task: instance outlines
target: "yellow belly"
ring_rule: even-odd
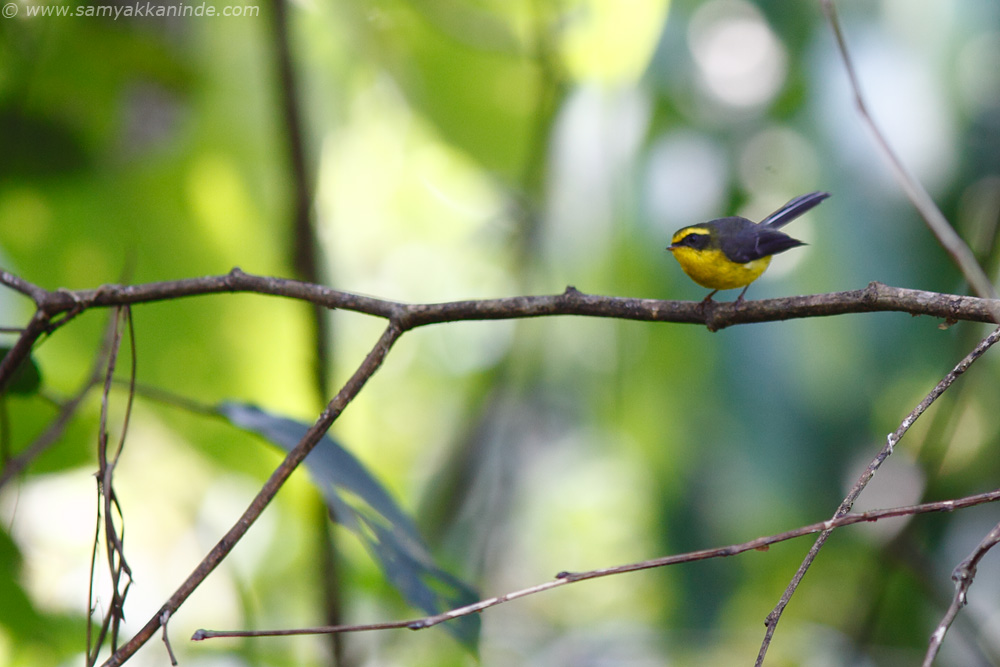
[[[719,249],[697,250],[686,247],[677,247],[671,251],[686,274],[701,286],[716,290],[732,289],[748,285],[758,278],[770,264],[771,255],[742,264],[730,261]]]

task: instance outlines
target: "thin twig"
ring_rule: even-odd
[[[957,566],[952,574],[952,578],[955,583],[955,592],[951,603],[945,615],[932,635],[929,644],[928,649],[921,667],[931,667],[943,641],[945,635],[952,624],[961,608],[967,604],[967,594],[977,570],[979,561],[984,557],[986,553],[1000,542],[1000,524],[997,524],[971,553],[968,557]]]
[[[985,298],[996,299],[996,290],[969,247],[956,232],[918,179],[908,170],[895,152],[869,112],[838,16],[834,0],[821,0],[821,4],[831,27],[854,97],[858,111],[898,183],[941,245],[952,258],[975,293]],[[768,618],[767,631],[757,664],[761,664],[776,623],[785,604],[828,535],[824,533],[816,542],[779,604]],[[929,667],[937,652],[944,635],[958,611],[959,594],[964,605],[965,588],[960,588],[944,620],[933,635],[924,665]],[[880,453],[883,459],[890,454],[895,443],[891,434],[886,446]],[[994,321],[1000,322],[1000,308],[994,305],[992,309],[996,317]],[[868,480],[875,469],[869,465]],[[863,482],[859,480],[862,489],[867,482],[863,476]],[[882,463],[877,458],[875,468]],[[959,585],[967,585],[964,579]]]
[[[985,338],[943,378],[925,398],[903,419],[898,428],[887,436],[886,443],[868,466],[839,506],[834,516],[834,520],[848,513],[856,500],[885,460],[892,453],[895,446],[918,418],[983,354],[1000,339],[1000,327],[992,332]],[[766,630],[755,665],[761,667],[772,639],[777,623],[799,584],[832,532],[826,529],[820,534],[785,590],[778,603],[765,620]]]
[[[392,346],[404,331],[394,322],[390,322],[383,334],[355,372],[329,404],[299,443],[293,448],[267,481],[241,516],[175,592],[133,637],[123,645],[104,663],[105,667],[113,667],[122,664],[153,636],[167,614],[173,614],[210,573],[216,568],[234,547],[271,501],[288,478],[316,445],[345,408],[361,390],[368,380],[379,368]]]
[[[96,353],[91,372],[72,397],[61,403],[58,413],[43,433],[38,436],[32,443],[16,456],[6,461],[0,474],[0,489],[16,477],[55,442],[60,438],[82,402],[93,387],[99,383],[103,375],[103,369],[107,362],[107,357],[114,334],[114,319],[110,318],[104,335]]]
[[[47,295],[47,291],[40,287],[31,283],[12,273],[0,269],[0,282],[29,297],[37,304]]]
[[[57,417],[40,437],[18,457],[9,462],[0,476],[0,488],[11,479],[60,437],[79,406],[90,390],[100,382],[106,366],[109,362],[111,350],[117,339],[117,318],[110,318],[91,371],[88,377],[74,396],[63,404]],[[101,530],[102,498],[101,489],[97,487],[95,531],[92,548],[88,589],[88,615],[86,625],[86,662],[88,666],[96,664],[98,654],[110,627],[111,615],[105,615],[96,638],[94,638],[92,616],[96,609],[94,605],[97,557]]]
[[[173,612],[220,562],[273,497],[279,487],[375,371],[396,339],[406,330],[451,321],[508,319],[561,315],[569,315],[702,324],[713,330],[738,324],[857,312],[896,311],[940,317],[948,324],[960,320],[993,322],[995,304],[983,299],[896,288],[873,282],[863,290],[739,303],[705,303],[623,298],[587,295],[570,286],[563,294],[424,304],[408,304],[343,292],[305,282],[246,274],[237,268],[224,275],[140,285],[104,285],[95,290],[42,290],[9,273],[0,271],[0,283],[32,293],[39,309],[19,341],[0,365],[0,386],[17,366],[11,359],[19,349],[22,359],[40,334],[91,308],[113,307],[215,293],[246,292],[296,298],[329,308],[341,308],[390,320],[383,337],[299,445],[277,469],[237,525],[232,528],[146,626],[110,658],[106,665],[119,665],[153,634],[163,611]],[[54,325],[52,317],[63,315]]]
[[[178,665],[178,661],[172,648],[169,638],[167,628],[167,624],[170,617],[170,610],[164,610],[160,618],[160,622],[162,629],[162,639],[169,657],[171,665],[175,667]]]
[[[108,424],[110,408],[110,394],[122,339],[121,328],[131,331],[130,306],[116,308],[114,323],[114,335],[110,348],[104,380],[99,423],[97,456],[98,460],[97,486],[102,505],[96,519],[99,526],[103,521],[104,545],[111,587],[110,607],[104,620],[100,639],[92,648],[90,664],[94,663],[101,648],[105,634],[109,628],[112,651],[117,648],[119,634],[124,616],[124,605],[131,582],[131,571],[125,555],[124,538],[124,514],[115,492],[113,483],[114,471],[124,446],[126,430],[134,392],[130,392],[126,413],[116,449],[112,456],[108,455]],[[134,338],[132,338],[132,376],[135,370]],[[123,527],[120,531],[115,524],[116,514]],[[128,578],[122,586],[122,576]],[[94,576],[93,564],[90,573]]]
[[[562,572],[555,579],[440,613],[416,619],[369,624],[331,626],[277,630],[231,631],[198,630],[191,639],[198,640],[225,637],[251,637],[338,633],[405,628],[416,630],[428,628],[453,619],[477,613],[494,606],[576,582],[631,572],[736,555],[751,551],[766,551],[771,545],[818,532],[827,532],[845,526],[891,518],[941,512],[949,512],[986,503],[1000,501],[1000,489],[994,491],[956,499],[849,514],[804,526],[778,534],[758,538],[743,543],[679,554],[628,564],[582,572]]]
[[[895,152],[875,122],[868,109],[839,20],[834,0],[820,0],[832,30],[851,86],[859,114],[871,133],[879,150],[887,162],[898,183],[942,246],[949,254],[976,294],[984,298],[997,299],[997,293],[969,247],[955,231],[918,179],[912,175]]]
[[[91,667],[95,664],[106,634],[109,616],[104,616],[101,629],[95,640],[93,630],[93,615],[96,610],[94,602],[95,594],[96,572],[100,534],[101,496],[99,488],[96,500],[96,513],[97,517],[92,544],[88,584],[88,613],[85,632],[86,642],[86,667]]]

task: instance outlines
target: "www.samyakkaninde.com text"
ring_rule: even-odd
[[[102,17],[114,19],[140,17],[258,17],[260,8],[256,5],[229,5],[220,8],[206,3],[196,4],[179,3],[175,4],[159,4],[151,2],[136,2],[131,4],[83,5],[79,6],[57,5],[36,5],[30,4],[23,6],[24,16],[29,17]],[[3,15],[9,18],[11,14],[5,11]]]

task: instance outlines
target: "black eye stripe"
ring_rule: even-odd
[[[695,249],[703,249],[709,244],[709,235],[702,233],[691,233],[680,240],[680,245],[686,246]]]

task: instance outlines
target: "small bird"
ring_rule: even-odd
[[[714,290],[702,301],[707,304],[718,291],[744,287],[735,302],[742,302],[749,285],[761,275],[769,265],[773,255],[806,244],[778,230],[817,205],[831,195],[825,192],[812,192],[793,199],[758,223],[739,216],[728,217],[682,228],[673,235],[669,250],[689,277],[701,286]]]

